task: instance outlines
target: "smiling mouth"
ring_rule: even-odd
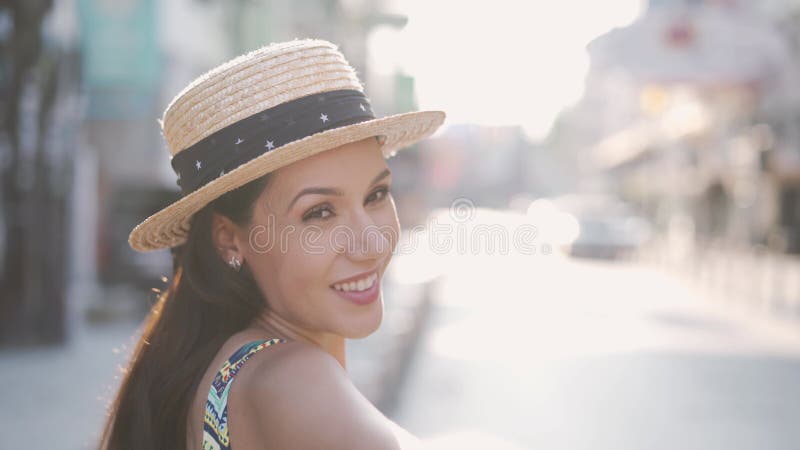
[[[376,271],[360,279],[348,282],[340,283],[334,283],[331,287],[335,290],[343,292],[359,292],[368,290],[378,281],[378,272]]]

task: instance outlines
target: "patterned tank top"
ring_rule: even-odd
[[[282,339],[270,339],[268,340],[259,340],[248,343],[239,348],[222,366],[216,375],[210,388],[205,408],[204,426],[202,448],[204,450],[230,450],[230,438],[228,424],[228,414],[227,407],[228,397],[234,377],[248,359],[257,352],[276,343],[287,342]]]

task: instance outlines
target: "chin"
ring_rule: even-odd
[[[383,305],[382,296],[375,301],[374,309],[370,311],[370,314],[365,314],[361,317],[353,318],[351,322],[347,324],[344,336],[349,339],[361,339],[367,337],[377,331],[382,323],[383,313]]]

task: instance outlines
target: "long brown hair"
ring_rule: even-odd
[[[168,287],[157,299],[145,320],[142,334],[134,350],[115,399],[111,406],[99,446],[100,450],[182,450],[186,448],[186,419],[193,396],[204,373],[214,356],[229,337],[243,328],[266,307],[266,303],[246,265],[238,273],[227,266],[214,249],[211,232],[213,213],[223,214],[242,227],[252,220],[254,201],[268,184],[269,174],[217,198],[193,216],[186,243],[173,249],[173,277]]]

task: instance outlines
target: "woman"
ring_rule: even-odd
[[[162,125],[182,193],[179,200],[146,219],[132,231],[128,242],[138,252],[172,247],[175,272],[170,285],[154,305],[110,413],[101,444],[104,449],[394,449],[413,444],[414,438],[383,416],[353,387],[346,374],[345,339],[366,337],[379,327],[382,317],[380,282],[397,242],[399,224],[390,191],[392,175],[385,160],[398,150],[431,135],[445,119],[440,111],[414,112],[375,119],[354,70],[329,41],[298,40],[264,47],[223,64],[195,80],[174,99],[164,113]]]

